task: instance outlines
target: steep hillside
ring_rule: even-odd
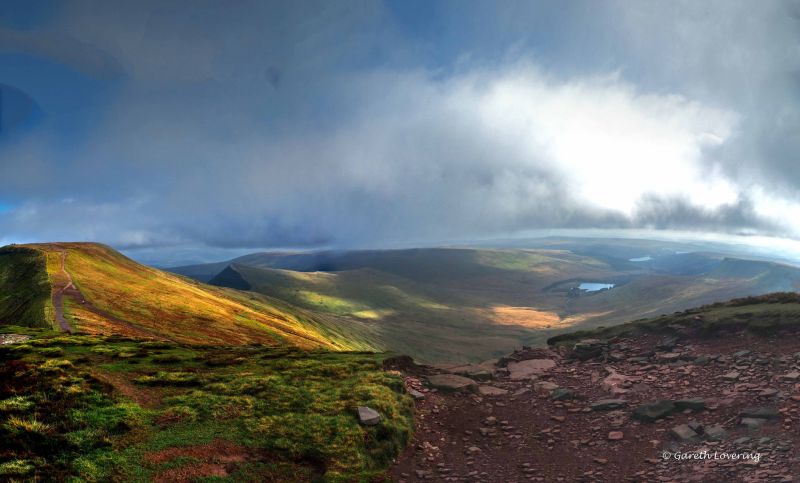
[[[41,252],[24,247],[14,246],[0,247],[0,325],[11,324],[32,327],[49,327],[48,318],[52,318],[50,299],[51,292],[46,270],[46,260]]]
[[[53,312],[37,318],[38,323],[88,333],[113,333],[199,344],[244,344],[291,345],[303,348],[354,349],[373,349],[377,340],[366,327],[331,317],[318,316],[264,296],[204,285],[188,279],[138,264],[106,246],[86,243],[54,243],[15,247],[11,250],[19,254],[5,263],[7,273],[27,272],[23,278],[29,284],[38,281],[38,291],[14,289],[13,294],[25,293],[36,294],[23,317],[34,318],[29,312],[44,313],[42,277],[47,277],[51,285]],[[4,302],[4,311],[13,316],[14,303]],[[7,323],[25,323],[25,319]],[[17,280],[5,275],[6,280]]]

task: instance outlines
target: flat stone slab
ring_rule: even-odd
[[[504,389],[486,385],[482,385],[478,387],[478,394],[485,396],[502,396],[508,394],[509,391]]]
[[[534,389],[538,391],[546,392],[550,392],[559,387],[558,384],[554,383],[550,381],[538,381],[534,383]]]
[[[555,389],[551,393],[551,399],[557,401],[564,400],[575,399],[579,396],[574,390],[560,387]]]
[[[723,375],[722,378],[726,380],[733,381],[738,380],[741,374],[737,371],[732,371]]]
[[[727,436],[727,432],[721,425],[717,424],[707,428],[706,427],[704,432],[706,439],[713,441],[718,441],[723,439]]]
[[[643,404],[637,407],[633,412],[633,417],[643,421],[652,422],[665,417],[674,412],[676,409],[674,402],[667,400],[661,400]]]
[[[672,428],[670,434],[671,432],[672,437],[680,441],[687,441],[694,440],[698,436],[696,432],[690,428],[687,424],[682,424]]]
[[[488,380],[492,379],[494,367],[490,360],[480,364],[472,364],[459,366],[448,369],[447,372],[467,377],[476,380]]]
[[[674,401],[677,410],[682,410],[689,409],[697,411],[705,409],[706,405],[704,399],[699,397],[691,398]]]
[[[376,425],[381,422],[381,417],[379,413],[373,409],[365,406],[358,406],[358,414],[360,423],[364,425]]]
[[[620,399],[604,399],[591,403],[591,409],[594,411],[603,411],[619,409],[627,406],[627,401]]]
[[[429,385],[439,390],[448,391],[475,390],[477,386],[476,382],[469,378],[453,374],[441,374],[428,377]]]
[[[800,379],[800,372],[796,371],[793,371],[788,373],[781,376],[784,379],[794,381]]]
[[[515,380],[519,380],[528,379],[548,371],[556,365],[555,361],[550,359],[532,359],[523,361],[511,363],[507,366],[509,371],[510,379]]]
[[[414,389],[408,389],[408,394],[412,396],[415,400],[420,400],[425,398],[425,395],[421,392]]]
[[[765,419],[757,418],[750,418],[746,417],[741,419],[740,425],[745,427],[749,429],[756,429],[762,426],[766,421]]]
[[[757,407],[755,408],[747,408],[743,410],[739,415],[743,418],[766,419],[777,419],[781,416],[779,412],[776,408],[770,407]]]

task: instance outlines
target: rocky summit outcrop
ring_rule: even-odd
[[[433,371],[427,376],[407,376],[408,389],[424,396],[417,400],[418,429],[413,443],[400,458],[390,474],[397,481],[510,482],[533,481],[637,482],[652,481],[711,481],[780,482],[795,481],[800,473],[800,356],[800,329],[789,328],[772,334],[758,336],[746,331],[727,329],[712,336],[684,331],[667,335],[642,332],[609,340],[591,339],[558,349],[524,348],[494,362]]]

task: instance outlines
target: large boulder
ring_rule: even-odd
[[[448,391],[453,392],[465,390],[476,390],[477,386],[475,381],[469,378],[453,374],[440,374],[436,375],[428,376],[428,381],[431,387],[444,391]]]

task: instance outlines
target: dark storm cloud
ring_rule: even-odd
[[[13,208],[0,214],[0,228],[5,240],[92,239],[129,247],[203,244],[222,247],[379,245],[484,236],[541,228],[659,228],[800,236],[800,225],[775,214],[776,207],[798,209],[800,131],[798,2],[691,2],[571,2],[565,6],[544,2],[240,2],[205,1],[61,2],[46,13],[36,11],[0,25],[0,81],[28,95],[45,112],[47,121],[0,143],[0,203]]]

